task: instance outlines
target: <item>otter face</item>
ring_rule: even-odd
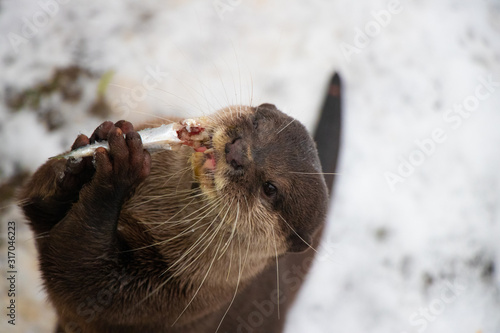
[[[263,104],[257,107],[234,107],[221,110],[213,117],[211,126],[207,127],[211,134],[212,146],[205,151],[194,153],[192,161],[193,169],[197,180],[204,195],[213,200],[223,197],[227,205],[225,214],[229,214],[231,218],[226,220],[238,223],[237,232],[263,248],[263,252],[296,252],[305,250],[312,241],[312,237],[323,221],[327,207],[327,192],[314,142],[302,124],[278,110],[273,104]],[[275,240],[270,243],[262,240]]]

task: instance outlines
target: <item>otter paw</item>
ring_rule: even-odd
[[[91,137],[91,139],[98,140],[106,136],[109,146],[109,152],[102,148],[96,149],[94,162],[96,170],[94,180],[97,184],[106,186],[112,186],[115,191],[130,191],[148,176],[150,172],[151,162],[150,154],[143,147],[140,135],[134,131],[133,125],[129,122],[122,120],[113,125],[108,122],[102,124]]]
[[[81,159],[70,158],[66,161],[63,174],[58,180],[59,191],[68,195],[78,193],[84,184],[90,181],[95,170],[92,164],[92,157],[79,158]],[[89,138],[85,135],[81,134],[76,139],[71,148],[72,151],[77,149],[90,143]]]

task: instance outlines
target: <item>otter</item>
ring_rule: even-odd
[[[257,107],[243,106],[225,108],[210,116],[206,128],[210,136],[210,146],[197,151],[185,146],[177,151],[164,151],[152,154],[144,149],[134,126],[127,121],[103,122],[90,137],[81,134],[75,139],[72,150],[97,141],[109,140],[109,151],[99,147],[94,156],[77,160],[52,159],[39,168],[20,192],[21,207],[35,235],[40,267],[45,289],[58,317],[56,332],[276,332],[282,330],[287,311],[307,271],[321,232],[327,210],[328,192],[315,144],[303,125],[280,111],[273,104],[263,104]]]

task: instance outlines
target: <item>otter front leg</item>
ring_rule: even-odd
[[[20,205],[29,221],[33,230],[36,235],[44,234],[51,230],[53,226],[65,217],[73,204],[78,201],[80,191],[83,185],[89,183],[95,171],[94,165],[92,163],[92,158],[89,157],[79,161],[72,159],[67,160],[54,159],[50,160],[38,169],[27,184],[22,188],[19,194]],[[78,136],[71,148],[73,150],[99,140],[106,140],[110,131],[115,125],[111,122],[105,122],[96,129],[90,138],[84,135]],[[127,122],[122,121],[116,124],[125,133],[133,131],[133,126]]]
[[[56,252],[68,250],[76,258],[81,261],[78,252],[91,261],[103,256],[117,254],[116,228],[122,205],[127,196],[134,190],[137,185],[147,177],[150,171],[151,158],[148,152],[143,148],[140,136],[133,130],[133,126],[129,122],[121,121],[113,125],[108,122],[101,125],[92,136],[89,141],[95,141],[96,135],[99,139],[104,137],[108,140],[110,148],[109,152],[100,147],[96,152],[94,158],[95,171],[90,182],[82,187],[78,196],[78,200],[59,223],[53,227],[50,233],[50,249]],[[84,168],[82,174],[87,173]],[[85,141],[85,137],[80,140]]]

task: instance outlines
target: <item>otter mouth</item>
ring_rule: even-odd
[[[211,133],[207,133],[206,132],[208,139],[203,141],[198,141],[193,145],[190,146],[194,148],[194,152],[191,157],[191,163],[195,179],[202,189],[211,190],[215,187],[215,174],[217,163],[216,155],[216,151],[213,146]]]
[[[213,135],[212,131],[205,126],[207,124],[206,119],[202,118],[196,119],[188,119],[184,120],[179,124],[182,126],[177,129],[177,136],[182,146],[188,146],[194,149],[194,152],[191,156],[191,164],[196,183],[192,186],[197,187],[200,185],[205,188],[214,188],[214,175],[216,167],[215,149],[212,142]]]
[[[211,145],[211,143],[195,148],[195,154],[198,154],[198,158],[202,160],[203,162],[200,167],[200,168],[205,170],[210,173],[214,172],[216,167],[215,150]]]

